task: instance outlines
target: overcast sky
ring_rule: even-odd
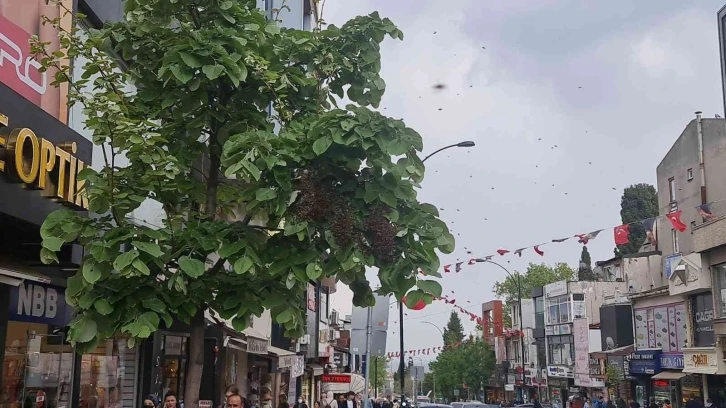
[[[655,184],[655,168],[697,110],[703,110],[705,118],[723,113],[716,14],[724,0],[685,2],[678,0],[641,1],[521,0],[327,0],[324,12],[325,21],[339,26],[352,17],[376,11],[392,19],[405,34],[404,42],[388,39],[383,44],[382,75],[388,86],[382,105],[385,114],[402,119],[424,136],[424,153],[464,140],[475,140],[477,147],[470,149],[452,149],[429,160],[420,198],[444,209],[441,215],[458,238],[456,253],[442,257],[442,264],[490,254],[501,248],[511,250],[606,227],[602,234],[588,245],[594,261],[613,257],[612,227],[620,223],[620,198],[624,187],[641,182]],[[506,275],[493,265],[481,264],[442,278],[443,291],[479,315],[482,302],[493,299],[492,284]],[[421,321],[429,321],[444,328],[452,307],[438,302],[419,312],[406,311],[406,350],[443,345],[437,330]],[[529,262],[578,264],[581,247],[574,239],[564,243],[545,246],[543,258],[528,249],[521,258],[510,256],[497,259],[511,270],[524,270]],[[351,293],[340,284],[331,304],[344,314],[351,312]],[[397,310],[391,312],[388,351],[398,351]],[[441,92],[431,87],[439,82],[448,86]],[[474,323],[465,321],[466,331],[474,330]]]

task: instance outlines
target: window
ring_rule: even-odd
[[[548,349],[549,363],[555,365],[570,365],[574,360],[574,336],[570,335],[564,335],[560,336],[551,336],[547,338],[548,346],[547,344]]]
[[[687,180],[689,181],[693,180],[693,169],[691,168],[690,167],[687,171]]]
[[[672,229],[672,241],[673,249],[674,253],[678,253],[680,252],[679,248],[678,233],[679,232],[674,229]]]
[[[544,307],[544,297],[536,297],[535,300],[535,328],[543,328],[545,324],[544,321],[545,310]]]
[[[517,306],[517,304],[512,304],[510,311],[510,316],[512,324],[512,326],[518,326],[519,324],[519,320],[518,322],[519,316]]]
[[[726,264],[723,264],[715,266],[716,274],[718,289],[718,293],[717,297],[718,303],[717,308],[719,312],[719,317],[726,317]]]
[[[548,316],[547,314],[548,319],[547,324],[552,325],[556,324],[567,323],[571,321],[571,308],[568,295],[564,295],[548,299],[547,298]]]
[[[669,198],[670,202],[676,201],[675,192],[675,181],[673,177],[668,180],[669,184]]]

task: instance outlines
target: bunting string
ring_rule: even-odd
[[[663,218],[669,221],[672,228],[682,233],[687,232],[688,226],[681,219],[684,210],[679,209],[662,216],[658,216],[612,227],[615,245],[623,245],[629,243],[630,227],[636,224],[642,225],[649,243],[657,246],[657,235],[658,219]],[[576,234],[572,236],[554,239],[534,245],[522,247],[514,250],[512,254],[521,257],[525,250],[531,249],[540,256],[545,256],[543,246],[555,243],[561,243],[576,238],[578,243],[585,245],[599,236],[605,229],[600,229],[587,233]],[[511,253],[508,249],[500,248],[493,254],[480,257],[473,257],[466,262],[459,262],[443,265],[443,272],[448,273],[459,272],[466,266],[471,266],[479,263],[491,261],[495,257],[501,257]],[[726,200],[718,200],[697,206],[686,208],[686,210],[694,210],[702,219],[704,223],[715,220],[720,217],[713,213],[713,205]],[[418,272],[426,276],[422,270]]]

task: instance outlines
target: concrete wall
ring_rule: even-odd
[[[611,297],[617,293],[627,293],[627,286],[626,282],[602,282],[580,281],[568,282],[568,289],[570,293],[581,293],[585,295],[585,302],[586,314],[589,324],[596,324],[600,322],[600,307],[605,301],[606,297]]]
[[[683,210],[681,220],[690,227],[694,221],[696,226],[702,224],[702,219],[693,208],[701,204],[700,181],[697,126],[694,118],[685,128],[670,150],[657,167],[657,182],[659,214],[664,215],[671,211],[671,203],[669,197],[669,178],[675,178],[675,202],[679,210]],[[726,173],[726,123],[725,119],[703,118],[702,123],[704,150],[704,165],[706,178],[707,200],[709,202],[726,199],[726,186],[722,181],[722,175]],[[674,251],[672,239],[672,228],[668,220],[660,218],[658,228],[658,246],[664,256],[672,255]],[[679,252],[688,254],[694,250],[693,238],[688,230],[687,233],[678,233]],[[711,210],[717,214],[722,214],[726,209],[726,203],[715,203]],[[688,169],[693,169],[693,180],[687,180]]]

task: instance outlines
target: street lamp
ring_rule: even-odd
[[[519,323],[522,334],[524,333],[523,321],[522,304],[521,281],[521,275],[518,271],[516,274],[516,280],[518,295]],[[524,356],[525,352],[524,339],[523,335],[520,339],[521,353],[522,378],[524,378]],[[514,280],[514,276],[504,267],[500,264],[496,262],[490,260],[486,260],[483,262],[493,264],[497,266],[506,272],[508,276]],[[523,394],[521,397],[523,398]]]
[[[401,398],[404,403],[404,385],[405,383],[404,378],[405,369],[404,358],[405,354],[404,345],[404,328],[403,319],[404,315],[403,308],[403,301],[402,298],[399,302],[399,323],[400,351],[401,357],[399,365],[399,375],[401,386]],[[475,143],[472,141],[463,141],[461,142],[443,147],[426,156],[422,161],[423,162],[438,153],[444,150],[455,147],[474,147]]]
[[[436,401],[436,384],[435,371],[432,371],[433,387],[433,398],[434,404]],[[440,328],[436,325],[430,322],[426,321],[422,321],[421,323],[428,324],[436,328],[441,334],[442,338],[445,344],[445,342],[444,333],[441,328]]]

